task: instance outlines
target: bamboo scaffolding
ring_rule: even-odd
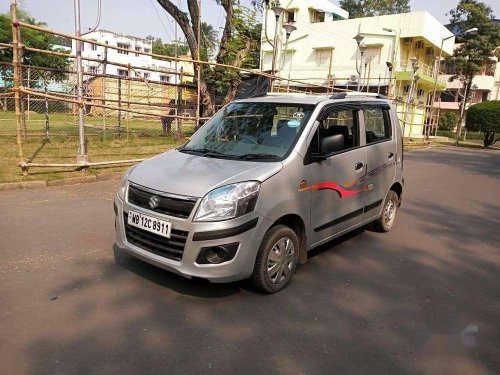
[[[119,111],[119,110],[132,113],[148,116],[176,118],[176,117],[183,120],[195,120],[197,117],[187,116],[182,116],[170,115],[166,113],[161,115],[155,115],[150,113],[137,111],[138,110],[120,108],[120,106],[116,107],[92,102],[91,104],[87,101],[79,101],[75,99],[71,99],[63,97],[58,97],[51,94],[47,94],[26,88],[21,86],[18,90],[20,92],[41,97],[46,97],[50,99],[71,103],[77,105],[91,105],[96,107]],[[200,119],[209,119],[209,117],[200,117]]]
[[[20,66],[19,46],[20,42],[20,34],[18,29],[17,8],[17,4],[15,0],[13,0],[10,8],[12,21],[13,46],[17,47],[13,49],[13,68],[14,72],[13,76],[14,86],[13,91],[14,93],[15,105],[16,123],[17,135],[18,155],[21,163],[25,163],[25,159],[22,144],[22,121],[21,104],[20,87],[22,84],[22,80]],[[22,168],[23,175],[27,175],[26,169]]]

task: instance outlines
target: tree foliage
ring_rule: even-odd
[[[176,55],[175,51],[176,47],[175,42],[166,43],[160,38],[155,37],[148,35],[146,39],[150,40],[152,44],[152,53],[167,56],[174,56]],[[177,55],[184,55],[188,53],[189,49],[185,43],[177,41]]]
[[[474,28],[478,28],[478,34],[467,34],[457,37],[457,42],[461,43],[460,47],[455,50],[452,58],[456,74],[463,76],[471,83],[472,79],[486,64],[490,62],[490,58],[494,56],[495,50],[498,45],[500,38],[500,27],[498,23],[494,21],[494,17],[490,6],[477,0],[461,0],[455,9],[450,10],[450,29],[459,31],[463,34],[467,30]]]
[[[441,115],[439,119],[439,129],[445,131],[450,131],[454,129],[456,125],[458,120],[458,116],[453,112],[446,112],[442,114]]]
[[[32,52],[24,50],[22,54],[22,64],[40,67],[45,67],[55,69],[47,73],[51,78],[61,80],[65,78],[66,74],[62,71],[68,68],[69,62],[67,58],[61,56],[57,56],[36,52]],[[58,44],[58,40],[52,35],[29,29],[22,29],[21,34],[22,43],[26,46],[44,50],[58,50],[54,47]],[[0,42],[5,43],[12,43],[13,39],[12,35],[11,18],[10,14],[0,14]],[[26,12],[18,10],[18,18],[24,22],[39,26],[46,26],[46,24],[35,19]],[[12,49],[2,49],[0,52],[0,62],[12,62]]]
[[[227,53],[224,64],[245,68],[258,68],[260,53],[260,37],[261,25],[255,23],[255,13],[236,6],[234,11],[232,39],[227,43]],[[237,89],[241,81],[241,75],[239,71],[220,67],[210,68],[206,67],[205,74],[207,82],[215,90],[216,94],[222,94],[227,93],[224,102],[228,102],[233,99]]]
[[[470,107],[467,112],[466,119],[466,128],[470,131],[480,131],[484,133],[484,146],[487,147],[495,143],[499,139],[495,140],[495,133],[500,133],[500,99],[495,101],[488,101],[476,104]]]
[[[349,12],[349,18],[358,18],[375,16],[393,14],[409,12],[410,10],[409,0],[342,0],[338,3],[340,7]]]

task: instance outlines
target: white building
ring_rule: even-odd
[[[361,90],[379,91],[387,95],[391,83],[391,94],[405,104],[414,78],[416,82],[412,92],[412,110],[406,121],[405,136],[418,137],[424,135],[424,125],[429,123],[429,112],[426,107],[430,107],[432,94],[435,86],[439,92],[446,88],[446,83],[437,73],[435,67],[439,55],[446,57],[453,53],[454,39],[452,33],[428,12],[421,11],[399,14],[353,19],[342,19],[346,15],[341,13],[338,7],[326,0],[290,0],[281,4],[285,9],[278,22],[278,48],[276,68],[280,77],[296,81],[289,86],[305,87],[313,91],[322,91],[314,85],[357,90],[359,82]],[[268,10],[264,25],[261,45],[262,63],[261,68],[265,71],[272,71],[273,49],[269,42],[273,40],[276,25],[274,11]],[[290,23],[297,28],[291,34],[287,43],[285,30],[282,26]],[[418,62],[418,72],[414,77],[411,61],[415,57]],[[365,50],[362,59],[355,37],[360,41]],[[282,81],[281,85],[287,85],[286,81]],[[403,104],[399,110],[403,113]]]
[[[116,76],[138,78],[153,81],[168,83],[177,84],[178,80],[178,75],[174,74],[175,70],[175,62],[156,59],[150,56],[139,54],[138,52],[152,53],[152,41],[147,39],[124,35],[109,31],[103,30],[97,30],[92,32],[81,35],[86,39],[94,40],[97,42],[131,50],[131,51],[123,51],[105,47],[89,43],[84,43],[82,57],[103,60],[105,59],[107,62],[90,61],[83,59],[84,72],[94,74],[104,74]],[[76,54],[76,41],[73,39],[72,54]],[[113,63],[124,64],[122,65],[113,65]],[[126,67],[129,63],[131,68]],[[150,68],[155,70],[148,70]]]

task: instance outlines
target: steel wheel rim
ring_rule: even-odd
[[[295,261],[295,248],[292,240],[288,237],[283,237],[274,244],[269,253],[267,261],[267,275],[272,284],[280,284],[288,278],[292,271]]]
[[[397,207],[397,203],[394,199],[390,199],[387,203],[384,209],[384,223],[388,226],[392,225],[393,222],[395,218]]]

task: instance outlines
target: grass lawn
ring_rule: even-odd
[[[108,129],[104,137],[101,129],[86,128],[88,156],[91,162],[145,158],[151,157],[174,147],[182,143],[185,138],[166,137],[161,135],[162,131],[160,120],[131,119],[128,124],[131,131],[121,133]],[[28,135],[23,142],[23,149],[25,158],[28,162],[47,163],[76,163],[78,144],[76,117],[70,114],[50,114],[50,139],[47,143],[42,135],[45,131],[45,118],[43,114],[31,114],[27,123]],[[0,183],[39,180],[49,180],[126,170],[127,166],[97,167],[79,171],[68,168],[30,168],[28,176],[23,176],[21,170],[17,165],[19,161],[18,151],[15,134],[16,130],[14,112],[0,112]],[[87,117],[86,124],[102,125],[102,119]],[[192,124],[186,124],[185,130],[188,135],[192,129]],[[117,126],[116,118],[113,123],[108,118],[107,126]],[[128,120],[122,119],[122,126],[126,125]]]

